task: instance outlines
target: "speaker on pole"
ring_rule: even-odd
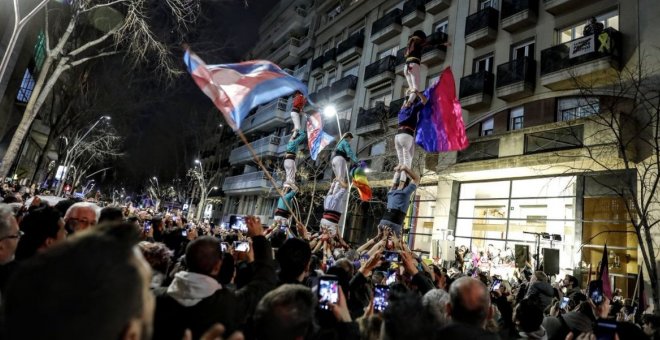
[[[515,256],[516,268],[520,268],[521,269],[525,267],[529,259],[529,246],[527,245],[522,245],[516,244],[515,247]]]
[[[543,259],[543,268],[545,273],[549,275],[555,275],[559,274],[559,249],[545,248],[542,249]]]

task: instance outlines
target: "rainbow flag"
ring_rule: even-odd
[[[308,116],[306,125],[308,140],[308,147],[310,151],[310,155],[313,160],[317,159],[319,153],[328,145],[333,141],[334,141],[334,137],[328,134],[323,131],[323,121],[319,111],[315,111]]]
[[[189,50],[185,50],[184,61],[188,70],[195,82],[223,114],[226,121],[234,130],[240,129],[241,123],[252,109],[260,105],[291,94],[298,90],[307,98],[307,87],[301,81],[285,72],[277,65],[269,61],[259,60],[230,64],[206,65],[203,60]]]
[[[441,74],[440,80],[424,91],[424,95],[428,98],[428,102],[421,110],[417,127],[416,143],[428,152],[442,152],[463,150],[469,145],[463,121],[461,105],[456,96],[455,84],[453,75],[449,66]]]
[[[369,185],[367,176],[364,167],[360,166],[356,166],[351,169],[350,174],[352,178],[353,187],[357,188],[361,201],[369,201],[372,197],[372,191]]]

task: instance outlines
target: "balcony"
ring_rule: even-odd
[[[405,47],[398,50],[396,55],[395,66],[395,73],[399,75],[404,75],[405,59],[405,52],[406,48]]]
[[[538,19],[538,6],[539,0],[504,0],[502,4],[501,23],[502,29],[512,33],[524,28],[535,25]]]
[[[499,11],[491,7],[488,7],[467,17],[466,21],[465,36],[466,44],[474,48],[481,47],[496,40],[498,29]]]
[[[451,0],[427,0],[425,6],[425,8],[427,12],[432,14],[436,14],[450,7],[451,5]]]
[[[426,15],[424,6],[425,0],[409,0],[404,3],[402,12],[401,21],[403,25],[408,27],[412,27],[423,21]]]
[[[309,68],[310,68],[308,64],[306,64],[303,66],[298,68],[293,72],[293,76],[300,80],[305,82],[308,80],[309,76]]]
[[[294,10],[287,11],[286,18],[287,16],[287,20],[282,22],[278,26],[277,30],[272,36],[270,40],[276,43],[279,43],[288,38],[292,34],[300,36],[306,31],[305,22],[307,15],[306,11],[301,8],[297,8]]]
[[[277,156],[279,157],[283,156],[286,151],[287,145],[291,137],[291,134],[284,136],[280,138],[280,143],[278,147],[277,145]],[[300,146],[301,150],[306,144],[304,143]]]
[[[460,87],[460,94],[459,94],[461,105],[464,109],[475,110],[489,106],[491,102],[494,86],[494,75],[488,71],[484,71],[476,73],[461,78]]]
[[[364,32],[362,31],[352,35],[348,38],[340,43],[337,48],[336,53],[336,60],[341,63],[355,58],[361,56],[363,44],[364,44]]]
[[[254,115],[248,117],[241,123],[241,128],[244,133],[249,133],[259,131],[269,130],[285,124],[290,118],[290,106],[287,99],[283,98],[279,99],[259,107]]]
[[[237,194],[242,194],[259,193],[270,190],[272,186],[263,171],[249,173],[236,176],[226,177],[223,183],[222,188],[223,191],[228,194],[232,193]]]
[[[480,160],[495,159],[499,157],[499,139],[494,139],[490,140],[470,143],[470,144],[465,150],[457,152],[457,163],[461,163]]]
[[[371,42],[377,44],[384,42],[393,37],[400,35],[402,29],[401,22],[401,15],[402,13],[401,9],[395,9],[376,20],[372,25]]]
[[[447,46],[441,44],[447,43],[448,37],[446,33],[440,32],[435,32],[429,36],[428,40],[430,45],[425,47],[422,52],[422,56],[421,60],[422,64],[429,66],[434,66],[442,63],[445,59]]]
[[[309,99],[314,103],[317,104],[329,101],[331,92],[331,86],[326,86],[309,95]]]
[[[578,0],[543,0],[545,10],[550,13],[554,15],[564,14],[580,7],[582,7],[591,3],[590,1]]]
[[[277,157],[278,147],[281,141],[279,136],[269,136],[252,142],[251,145],[257,155],[261,158],[268,158]],[[254,159],[248,149],[245,145],[231,151],[229,158],[229,162],[233,165],[235,165],[251,161]]]
[[[396,56],[387,56],[367,66],[365,70],[365,74],[363,83],[365,87],[370,88],[388,82],[392,82],[395,78]]]
[[[575,125],[572,126],[556,129],[525,134],[525,138],[524,153],[527,154],[568,149],[579,148],[583,147],[584,131],[584,125]]]
[[[521,58],[504,64],[499,65],[497,71],[497,78],[496,82],[497,96],[502,99],[508,101],[516,100],[530,96],[534,93],[536,80],[536,61],[530,57]]]
[[[313,77],[318,74],[323,73],[323,64],[324,56],[322,55],[312,60],[312,61],[310,69],[310,76]]]
[[[562,90],[574,88],[579,84],[595,85],[612,81],[617,75],[620,63],[621,49],[621,34],[617,30],[607,28],[597,36],[592,35],[576,39],[541,51],[541,84],[553,90]]]
[[[336,49],[334,48],[325,52],[323,56],[323,69],[327,70],[336,68]]]
[[[329,98],[331,102],[339,102],[344,100],[351,99],[355,96],[355,92],[357,85],[358,78],[353,75],[348,75],[337,81],[332,84]]]
[[[390,112],[383,102],[377,102],[373,108],[366,109],[360,108],[355,131],[357,135],[361,135],[364,136],[383,132],[390,117],[389,116]]]
[[[314,41],[313,38],[307,37],[303,37],[305,38],[300,39],[299,45],[297,50],[297,54],[302,58],[303,57],[307,54],[309,53],[309,54],[313,53],[313,49],[312,49]]]
[[[299,40],[295,38],[290,38],[289,40],[279,47],[273,52],[269,56],[269,60],[281,66],[288,65],[292,65],[296,64],[300,62],[300,58],[298,52]]]

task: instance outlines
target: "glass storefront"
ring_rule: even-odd
[[[409,230],[408,243],[411,249],[423,253],[427,253],[431,247],[431,242],[433,229],[435,222],[437,198],[437,185],[429,185],[427,186],[421,186],[417,188],[414,199],[410,206],[407,219],[404,222],[404,228]]]
[[[473,254],[473,258],[488,258],[471,264],[482,269],[505,276],[515,267],[514,250],[516,245],[529,245],[530,256],[536,254],[536,236],[528,233],[547,233],[561,236],[561,241],[552,241],[541,238],[540,249],[551,248],[560,250],[560,269],[572,269],[575,263],[576,253],[575,243],[576,227],[576,176],[564,176],[559,177],[460,183],[455,234],[457,248],[463,246]]]

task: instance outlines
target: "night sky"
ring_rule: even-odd
[[[115,170],[97,178],[103,182],[139,189],[151,176],[158,176],[162,184],[173,178],[185,176],[186,170],[192,166],[205,139],[222,120],[210,101],[197,87],[188,75],[184,74],[172,83],[164,83],[152,75],[148,69],[142,70],[127,69],[122,58],[105,60],[96,67],[100,86],[107,88],[108,94],[105,104],[112,113],[112,124],[125,139],[124,156],[112,165]],[[249,0],[247,9],[243,0],[205,1],[203,16],[195,31],[190,34],[187,43],[210,64],[240,61],[257,40],[260,21],[279,0]],[[180,49],[173,54],[183,54]],[[183,62],[180,69],[184,70]]]

